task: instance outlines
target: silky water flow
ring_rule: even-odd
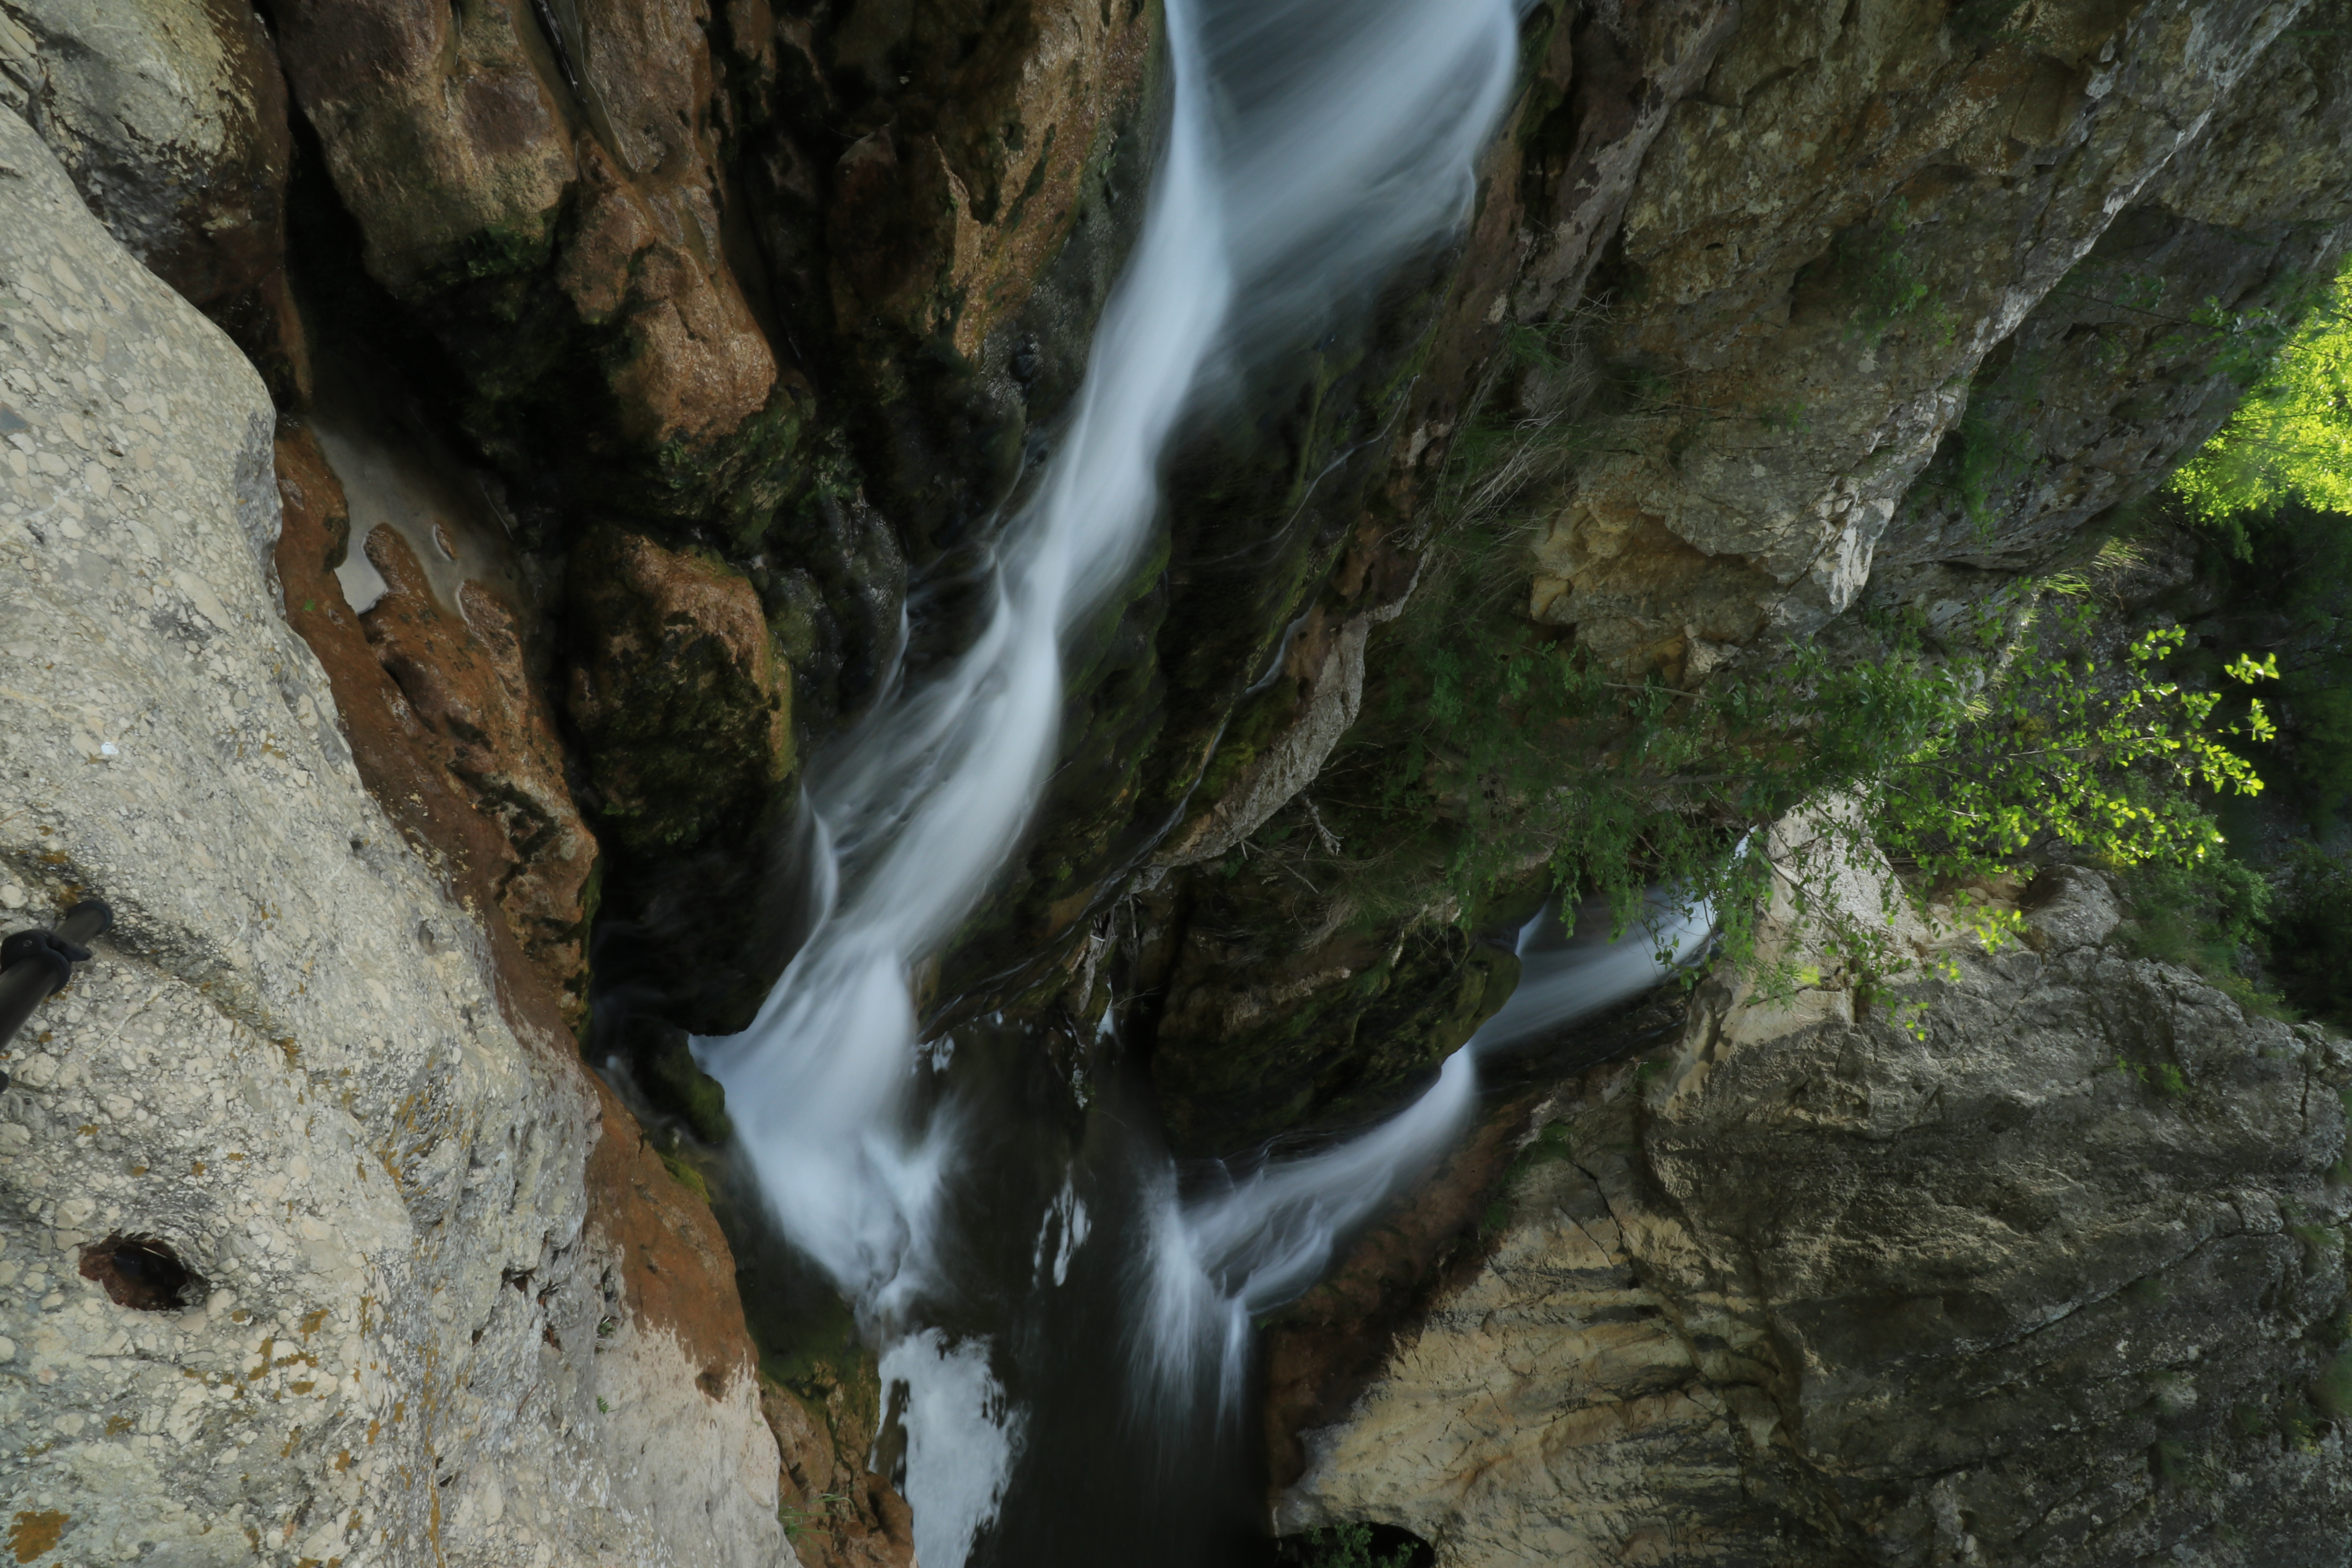
[[[1099,324],[1085,381],[1034,493],[999,532],[983,630],[943,674],[902,685],[811,770],[803,809],[815,908],[809,935],[748,1031],[698,1040],[778,1228],[848,1299],[880,1354],[922,1564],[1223,1564],[1257,1527],[1237,1450],[1251,1319],[1310,1285],[1345,1234],[1443,1152],[1472,1105],[1475,1051],[1514,1026],[1507,1008],[1414,1105],[1355,1139],[1182,1195],[1146,1102],[1118,1081],[1100,1085],[1071,1133],[1068,1091],[1022,1065],[1024,1042],[977,1026],[950,1040],[920,1038],[909,974],[975,906],[1026,828],[1056,748],[1064,638],[1135,565],[1155,528],[1160,459],[1180,422],[1249,374],[1248,344],[1295,335],[1468,215],[1475,159],[1507,99],[1516,64],[1517,0],[1165,0],[1170,115],[1139,244]],[[1570,1006],[1605,1005],[1611,987],[1569,981]],[[1621,994],[1655,980],[1647,952]]]

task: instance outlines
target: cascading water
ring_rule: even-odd
[[[1053,756],[1062,693],[1061,640],[1135,564],[1156,521],[1159,462],[1180,421],[1249,366],[1251,344],[1290,339],[1468,212],[1474,159],[1507,98],[1516,57],[1516,0],[1165,0],[1171,111],[1138,248],[1101,321],[1085,382],[1035,493],[1002,529],[984,629],[945,675],[895,693],[810,775],[804,808],[817,903],[810,936],[745,1034],[697,1045],[725,1089],[742,1145],[782,1231],[834,1279],[884,1345],[885,1377],[907,1385],[907,1482],[925,1568],[957,1568],[1000,1505],[1022,1441],[1024,1407],[1001,1385],[987,1342],[925,1320],[958,1291],[951,1177],[969,1168],[986,1119],[940,1087],[948,1047],[919,1041],[909,973],[970,910],[1018,844]],[[1104,1152],[1072,1167],[1035,1242],[1037,1282],[1079,1283],[1088,1217],[1079,1184],[1133,1225],[1146,1263],[1112,1269],[1097,1288],[1150,1291],[1142,1361],[1166,1389],[1192,1389],[1207,1363],[1230,1403],[1249,1310],[1302,1288],[1328,1258],[1334,1237],[1452,1135],[1472,1091],[1466,1054],[1421,1103],[1363,1139],[1306,1162],[1271,1166],[1219,1197],[1179,1205],[1165,1156]]]
[[[1597,940],[1610,923],[1605,907],[1590,908],[1564,924],[1559,910],[1547,906],[1518,934],[1521,977],[1508,1002],[1444,1063],[1437,1081],[1407,1109],[1369,1131],[1312,1156],[1266,1164],[1245,1178],[1178,1198],[1171,1172],[1155,1184],[1136,1316],[1143,1385],[1191,1398],[1212,1377],[1220,1411],[1230,1411],[1243,1392],[1252,1319],[1297,1297],[1321,1275],[1344,1237],[1427,1170],[1450,1144],[1472,1111],[1480,1058],[1559,1028],[1652,988],[1665,971],[1686,961],[1708,940],[1712,909],[1654,896],[1645,920],[1627,940]]]

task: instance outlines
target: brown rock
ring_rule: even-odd
[[[492,0],[459,14],[444,5],[380,0],[358,5],[295,5],[284,19],[288,71],[324,147],[338,192],[364,233],[368,270],[436,327],[492,402],[551,398],[571,406],[582,378],[606,387],[614,434],[640,455],[675,441],[698,450],[724,439],[766,406],[778,378],[775,359],[725,258],[705,8],[659,0],[593,0],[574,12],[579,37],[541,27],[559,14]],[[516,325],[552,294],[594,331],[579,338],[519,344]],[[557,224],[567,202],[577,205],[576,222]]]
[[[495,593],[470,580],[461,588],[461,616],[438,604],[404,537],[380,526],[363,542],[367,555],[387,583],[384,595],[359,619],[377,660],[396,685],[429,752],[501,834],[506,862],[494,875],[493,897],[531,958],[555,981],[569,1015],[578,1017],[585,1006],[588,887],[598,848],[570,797],[551,711],[526,669],[516,616]]]
[[[623,181],[600,146],[583,142],[583,214],[578,236],[564,248],[557,274],[586,322],[620,324],[625,344],[608,382],[619,403],[622,433],[647,447],[675,438],[699,445],[725,437],[762,408],[777,378],[776,363],[730,271],[699,263],[689,247],[688,230],[715,240],[718,224],[705,191],[658,188],[649,194]]]
[[[706,1394],[716,1399],[734,1379],[754,1375],[757,1359],[736,1287],[732,1254],[708,1204],[672,1175],[636,1121],[602,1079],[591,1074],[603,1112],[602,1133],[589,1154],[584,1177],[592,1224],[624,1259],[625,1297],[639,1326],[671,1331],[687,1352]]]
[[[872,1386],[831,1385],[820,1406],[773,1383],[762,1380],[761,1411],[777,1437],[782,1466],[780,1489],[800,1521],[789,1529],[797,1555],[807,1568],[913,1568],[912,1510],[885,1479],[866,1468],[878,1417]]]
[[[331,568],[343,557],[350,523],[344,491],[313,435],[298,426],[282,432],[277,447],[284,521],[276,557],[289,618],[328,672],[362,777],[407,837],[436,863],[478,915],[500,911],[493,935],[514,942],[515,967],[529,970],[549,994],[558,1027],[584,1016],[586,975],[584,939],[596,845],[569,798],[551,713],[525,670],[512,612],[477,584],[466,584],[467,622],[437,604],[404,540],[381,527],[368,540],[368,558],[385,577],[387,593],[364,616],[352,612]]]
[[[444,270],[506,270],[520,258],[544,255],[574,165],[568,126],[540,69],[548,50],[523,0],[482,0],[460,9],[432,0],[294,0],[277,11],[281,53],[298,102],[318,133],[337,190],[362,227],[368,270],[403,298],[414,298],[429,276]]]
[[[845,324],[877,314],[920,338],[945,337],[965,360],[977,359],[983,340],[1017,308],[1072,232],[1082,176],[1113,117],[1139,87],[1152,27],[1149,7],[1099,5],[1096,0],[1029,0],[997,9],[975,37],[949,7],[917,7],[903,39],[845,31],[839,62],[887,84],[890,52],[905,51],[910,83],[898,125],[880,127],[842,154],[827,225],[835,250],[836,308]]]
[[[607,828],[632,847],[651,849],[691,844],[730,817],[759,810],[792,773],[791,670],[773,645],[757,595],[744,575],[701,555],[667,549],[643,535],[608,527],[593,532],[575,553],[572,566],[575,647],[568,703]]]

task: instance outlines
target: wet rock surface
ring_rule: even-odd
[[[44,1121],[2,1267],[31,1247],[40,1322],[127,1324],[226,1387],[226,1339],[327,1359],[307,1313],[343,1301],[348,1258],[279,1275],[243,1182],[286,1179],[304,1268],[347,1241],[364,1254],[376,1312],[306,1439],[230,1397],[188,1441],[283,1447],[229,1546],[301,1552],[353,1486],[394,1558],[438,1528],[449,1555],[724,1561],[768,1527],[733,1491],[706,1541],[680,1502],[769,1458],[744,1422],[759,1401],[784,1447],[780,1495],[842,1563],[905,1560],[905,1506],[866,1468],[879,1415],[854,1376],[747,1394],[750,1363],[726,1242],[679,1171],[729,1135],[685,1041],[740,1026],[790,954],[793,770],[882,689],[904,628],[917,680],[971,635],[976,562],[1036,468],[1141,211],[1156,114],[1156,11],[1132,0],[0,0],[0,89],[119,242],[231,333],[278,405],[247,380],[201,417],[172,381],[194,339],[79,301],[37,266],[9,329],[85,345],[65,371],[24,334],[0,424],[58,623],[165,640],[177,680],[263,621],[202,555],[90,542],[109,505],[152,529],[187,500],[135,489],[125,471],[226,486],[322,668],[281,637],[206,723],[205,761],[107,806],[131,839],[25,838],[10,862],[27,910],[86,874],[161,876],[141,830],[216,857],[257,833],[279,860],[221,873],[217,897],[138,909],[51,1043],[114,1028],[110,986],[158,999],[133,1023],[33,1066],[18,1096],[81,1095],[89,1121]],[[995,1009],[1076,1022],[1113,1014],[1150,1069],[1178,1148],[1224,1154],[1397,1103],[1506,994],[1505,933],[1536,884],[1335,899],[1298,878],[1283,846],[1334,837],[1305,792],[1381,712],[1467,428],[1541,422],[1572,451],[1523,500],[1535,560],[1511,577],[1528,615],[1625,670],[1694,681],[1855,605],[1942,610],[2055,560],[2226,417],[2239,393],[2200,312],[2255,322],[2285,316],[2347,245],[2344,18],[2335,0],[1541,5],[1524,19],[1521,87],[1460,238],[1295,342],[1266,343],[1229,407],[1202,414],[1171,463],[1168,545],[1073,637],[1062,754],[1022,859],[919,977],[940,1027]],[[2325,1385],[2334,1188],[2312,1185],[2326,1118],[2288,1129],[2275,1061],[2301,1062],[2324,1111],[2336,1047],[2229,1019],[2194,985],[2042,914],[2048,946],[1972,964],[1921,1048],[1877,1021],[1697,1023],[1671,1090],[1612,1068],[1514,1105],[1456,1164],[1443,1191],[1490,1203],[1495,1173],[1533,1130],[1492,1224],[1407,1215],[1277,1366],[1276,1408],[1321,1433],[1286,1516],[1409,1523],[1452,1560],[2316,1561],[2341,1522]],[[455,578],[429,536],[369,526],[330,441],[333,364],[361,363],[418,410],[515,557],[514,584]],[[547,1128],[512,1211],[560,1240],[500,1242],[503,1289],[421,1184],[368,1196],[289,1175],[264,1133],[335,1102],[396,1169]],[[148,1153],[118,1131],[179,1035],[213,1040],[222,1084],[292,1039],[238,1161],[175,1146],[181,1210],[135,1213]],[[230,953],[342,900],[361,841],[373,923],[314,942],[408,954],[410,927],[441,932],[408,1056],[349,1023],[386,1005]],[[165,1341],[74,1249],[152,1232],[248,1316]],[[72,1554],[100,1496],[205,1497],[163,1473],[88,1480],[121,1457],[62,1426],[12,1543]],[[311,1450],[386,1400],[471,1436],[322,1471]],[[40,687],[102,782],[133,755],[109,719]],[[591,979],[613,1005],[593,1047],[651,1131],[568,1058]],[[1393,1362],[1349,1419],[1391,1318],[1420,1311],[1423,1360]],[[212,770],[293,770],[311,795],[222,795]],[[88,1367],[24,1388],[26,1419],[62,1419]],[[558,1506],[532,1491],[562,1466],[612,1479]],[[179,343],[167,359],[108,369],[129,341]],[[92,1207],[69,1225],[51,1201],[86,1184]],[[371,566],[384,585],[355,609],[345,582]],[[254,716],[287,705],[309,751]]]
[[[585,540],[572,558],[574,659],[571,668],[567,710],[578,732],[601,818],[623,843],[643,851],[706,838],[717,824],[755,817],[780,794],[793,767],[790,705],[792,670],[776,650],[756,595],[747,578],[713,559],[667,550],[642,536],[607,529]]]
[[[2346,1291],[2342,1157],[2352,1048],[2319,1029],[2256,1018],[2189,973],[2132,957],[2114,940],[2119,910],[2103,878],[2061,868],[2037,883],[2029,942],[1996,954],[1958,953],[1958,977],[1922,986],[1923,1029],[1826,993],[1772,1006],[1710,982],[1670,1049],[1564,1079],[1513,1131],[1519,1152],[1497,1182],[1444,1188],[1390,1231],[1451,1231],[1451,1254],[1402,1271],[1423,1293],[1363,1382],[1330,1371],[1304,1400],[1276,1511],[1293,1528],[1346,1518],[1400,1524],[1436,1544],[1441,1563],[1606,1563],[1664,1550],[1684,1562],[2104,1563],[2333,1563],[2352,1507],[2336,1431]],[[1332,1316],[1276,1349],[1274,1379],[1313,1367],[1338,1321],[1378,1338],[1378,1310]]]
[[[264,385],[226,339],[129,257],[87,211],[56,160],[19,119],[0,115],[5,395],[14,413],[0,521],[9,563],[0,637],[17,712],[0,818],[1,903],[25,917],[102,886],[120,922],[96,960],[18,1041],[0,1112],[1,1422],[20,1461],[6,1481],[18,1561],[767,1563],[788,1559],[775,1519],[775,1458],[717,1229],[650,1155],[607,1110],[550,1014],[515,1005],[482,936],[363,789],[320,665],[282,620],[270,574],[281,516]],[[119,1300],[85,1247],[120,1262],[129,1237],[165,1248],[194,1279],[177,1310]],[[323,524],[299,558],[324,562]]]
[[[360,774],[412,844],[427,855],[481,916],[493,910],[559,1008],[567,1029],[585,1021],[587,929],[598,846],[572,801],[552,711],[524,655],[517,613],[486,584],[463,581],[457,607],[442,603],[405,537],[385,526],[370,530],[362,548],[384,586],[364,614],[353,612],[336,571],[353,547],[343,485],[310,430],[284,428],[275,443],[284,522],[274,555],[289,619],[325,668]]]

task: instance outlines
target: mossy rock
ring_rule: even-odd
[[[789,667],[775,648],[754,590],[745,575],[703,554],[669,550],[644,535],[607,525],[590,533],[571,565],[574,649],[567,706],[580,738],[601,828],[637,853],[674,849],[706,838],[722,824],[751,816],[793,772]]]

